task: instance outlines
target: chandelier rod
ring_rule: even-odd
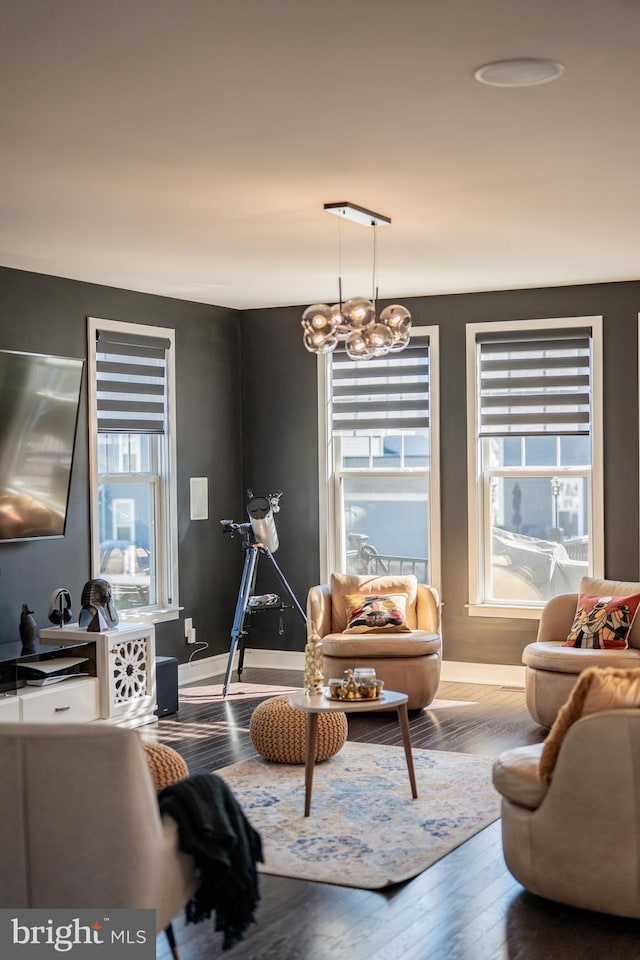
[[[343,297],[342,296],[342,270],[341,266],[342,260],[342,217],[338,217],[338,281],[339,301],[340,313],[342,314]]]
[[[372,232],[373,236],[372,243],[372,298],[374,305],[374,311],[377,319],[377,289],[377,245],[376,226],[375,222],[372,222]]]

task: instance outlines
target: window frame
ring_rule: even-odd
[[[439,326],[412,327],[411,335],[429,337],[429,404],[430,468],[357,468],[334,470],[334,438],[332,430],[332,408],[330,362],[331,355],[319,355],[317,364],[318,384],[319,491],[320,573],[322,583],[328,583],[332,572],[337,570],[342,551],[342,529],[340,521],[342,486],[340,481],[343,476],[367,476],[422,475],[427,474],[429,498],[429,582],[441,593],[440,445],[439,388]]]
[[[592,550],[590,575],[599,578],[604,576],[604,505],[602,316],[579,317],[468,323],[466,327],[468,534],[469,599],[466,607],[470,616],[538,620],[545,602],[531,603],[516,602],[512,605],[484,600],[485,569],[489,552],[486,529],[488,521],[485,515],[485,487],[488,475],[501,471],[498,467],[482,471],[482,439],[478,434],[479,382],[477,364],[476,339],[478,334],[493,332],[550,331],[560,329],[591,327],[592,351],[591,440],[592,458],[590,474],[589,520]],[[545,475],[548,471],[562,478],[575,475],[575,467],[540,467]],[[534,472],[538,468],[523,466],[511,470],[511,474],[524,475]]]
[[[637,361],[638,383],[640,386],[640,311],[637,316]],[[638,419],[639,431],[639,442],[640,440],[640,389],[638,389],[638,413],[639,421]],[[639,500],[638,504],[640,512],[640,482],[638,486]],[[640,536],[639,538],[639,547],[640,545]],[[639,568],[639,577],[640,575],[640,566]],[[640,533],[640,527],[639,529],[639,535]]]
[[[118,609],[122,621],[153,623],[178,619],[180,612],[178,589],[179,584],[178,565],[176,405],[175,331],[170,328],[88,317],[87,327],[88,343],[88,420],[90,499],[91,561],[92,577],[100,577],[99,499],[98,495],[100,482],[111,477],[117,481],[151,481],[158,484],[157,495],[156,540],[157,602],[147,607]],[[168,340],[170,345],[166,355],[166,377],[167,403],[166,430],[162,456],[156,473],[146,476],[140,473],[98,474],[97,391],[96,368],[96,335],[98,330],[119,331],[124,334]]]

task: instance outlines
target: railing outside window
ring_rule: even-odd
[[[368,537],[363,534],[353,533],[348,536],[348,545],[346,554],[347,562],[347,573],[361,575],[383,576],[413,574],[420,583],[429,583],[429,564],[426,558],[399,556],[388,554],[380,554],[372,544],[368,543]]]

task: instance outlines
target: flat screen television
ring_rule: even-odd
[[[84,361],[79,359],[0,350],[0,540],[11,541],[63,536],[65,531],[71,475],[75,444]]]

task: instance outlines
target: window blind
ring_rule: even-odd
[[[519,333],[483,333],[478,335],[479,391],[479,436],[589,435],[591,420],[591,329],[576,328],[569,330],[524,331]]]
[[[429,426],[429,338],[416,338],[398,355],[389,354],[384,357],[354,361],[349,358],[343,348],[336,349],[332,355],[331,364],[332,399],[332,430],[339,434],[368,431],[393,430],[425,428]]]
[[[167,391],[166,355],[169,347],[169,339],[124,334],[114,331],[98,331],[96,337],[97,422],[99,433],[163,434],[165,430]]]

